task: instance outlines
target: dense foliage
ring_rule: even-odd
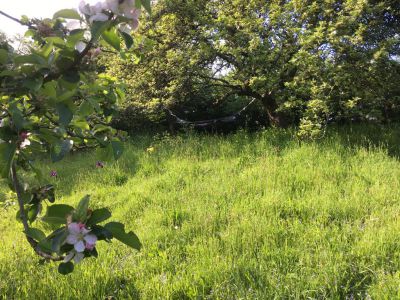
[[[282,126],[300,123],[300,129],[310,133],[317,132],[328,120],[337,121],[350,120],[381,121],[396,120],[399,112],[400,78],[400,2],[395,0],[343,0],[273,1],[253,0],[249,1],[231,0],[227,1],[199,0],[160,0],[155,4],[154,13],[139,31],[146,36],[135,47],[150,55],[139,55],[128,61],[112,62],[111,73],[125,78],[130,86],[129,98],[133,115],[139,108],[151,118],[159,117],[162,104],[182,114],[187,110],[189,118],[200,119],[229,113],[253,99],[257,99],[258,109],[271,124]]]
[[[40,172],[39,161],[45,154],[49,154],[53,162],[61,161],[71,150],[101,146],[104,150],[104,159],[118,158],[122,155],[123,146],[119,139],[120,134],[108,125],[112,119],[117,104],[123,97],[123,93],[119,86],[109,77],[93,72],[91,61],[99,53],[98,46],[108,45],[117,51],[128,52],[134,42],[129,32],[138,26],[138,18],[142,4],[149,9],[149,2],[108,0],[91,5],[81,1],[80,14],[75,9],[65,9],[55,13],[52,19],[41,20],[24,18],[19,22],[29,28],[26,35],[31,37],[34,42],[30,44],[29,53],[23,54],[13,51],[11,47],[1,46],[0,54],[0,175],[15,193],[19,207],[17,217],[22,223],[27,240],[37,254],[47,260],[63,261],[59,266],[60,273],[67,274],[74,270],[72,259],[77,263],[86,257],[97,257],[96,243],[101,240],[110,241],[113,237],[136,249],[140,249],[141,245],[136,235],[132,232],[126,232],[123,223],[110,222],[102,226],[98,224],[112,217],[106,208],[89,209],[89,196],[84,196],[76,208],[63,204],[53,204],[56,200],[54,186],[48,183],[50,177],[56,177],[58,172],[52,171],[47,177]],[[46,222],[53,231],[48,236],[41,230],[32,226],[36,220]],[[102,162],[97,162],[98,167],[104,166]],[[126,47],[121,46],[123,40]]]

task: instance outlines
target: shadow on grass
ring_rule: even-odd
[[[386,150],[388,155],[393,158],[400,159],[400,124],[383,125],[375,124],[359,124],[351,126],[349,125],[329,128],[328,138],[336,140],[342,146],[345,148],[356,149],[362,148],[370,150],[378,148]]]
[[[77,186],[82,187],[81,183],[87,179],[95,182],[100,186],[122,186],[142,168],[142,162],[146,164],[151,170],[155,170],[173,155],[183,157],[189,153],[197,157],[204,157],[208,159],[216,159],[222,154],[232,157],[238,157],[244,155],[259,155],[268,148],[273,149],[276,155],[282,155],[286,150],[295,149],[300,144],[295,134],[295,129],[282,129],[270,128],[266,130],[252,133],[241,130],[235,133],[227,135],[217,135],[190,133],[174,136],[166,135],[150,136],[152,135],[133,136],[122,158],[116,163],[107,163],[104,169],[96,168],[96,158],[92,152],[84,152],[71,155],[65,160],[57,164],[51,164],[47,166],[48,170],[54,168],[62,175],[62,179],[56,181],[58,195],[69,195],[77,190]],[[378,148],[386,150],[389,156],[398,159],[400,158],[400,125],[358,125],[351,126],[330,127],[325,138],[314,143],[322,152],[324,148],[339,145],[339,151],[363,149],[373,150]],[[145,157],[145,151],[150,145],[155,145],[160,150],[147,159]],[[228,151],[223,153],[219,151]]]

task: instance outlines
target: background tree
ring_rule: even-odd
[[[319,126],[329,118],[340,120],[357,117],[365,120],[390,119],[397,115],[399,105],[398,96],[399,62],[393,59],[399,55],[400,5],[398,1],[391,0],[339,1],[328,0],[320,1],[264,1],[258,0],[246,1],[232,0],[226,1],[171,0],[157,2],[153,13],[139,32],[147,37],[136,45],[137,49],[151,54],[145,57],[139,56],[112,66],[111,73],[126,78],[133,92],[127,94],[136,107],[139,103],[147,107],[160,102],[170,107],[189,107],[195,110],[207,107],[206,112],[210,115],[224,113],[232,107],[229,103],[245,103],[256,97],[265,117],[269,123],[279,126],[301,123],[305,129],[308,122]]]

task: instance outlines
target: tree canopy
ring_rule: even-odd
[[[145,36],[136,46],[137,50],[150,55],[138,55],[129,61],[120,62],[111,68],[112,73],[125,77],[132,91],[129,95],[133,104],[144,103],[147,107],[161,103],[170,107],[220,107],[230,102],[256,98],[270,124],[284,126],[300,123],[303,128],[319,126],[328,119],[340,120],[355,118],[366,120],[389,120],[394,118],[399,109],[400,49],[400,3],[395,0],[286,0],[263,1],[259,0],[242,1],[236,0],[223,1],[205,0],[160,0],[154,7],[154,14],[146,20],[139,33]]]

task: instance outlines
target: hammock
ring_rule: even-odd
[[[245,111],[246,111],[249,106],[257,100],[255,98],[251,101],[244,107],[240,110],[233,114],[229,116],[218,118],[206,120],[196,121],[188,121],[183,119],[179,117],[169,109],[166,107],[164,107],[168,114],[176,120],[176,123],[184,126],[205,127],[219,123],[228,123],[235,122],[240,115]]]

